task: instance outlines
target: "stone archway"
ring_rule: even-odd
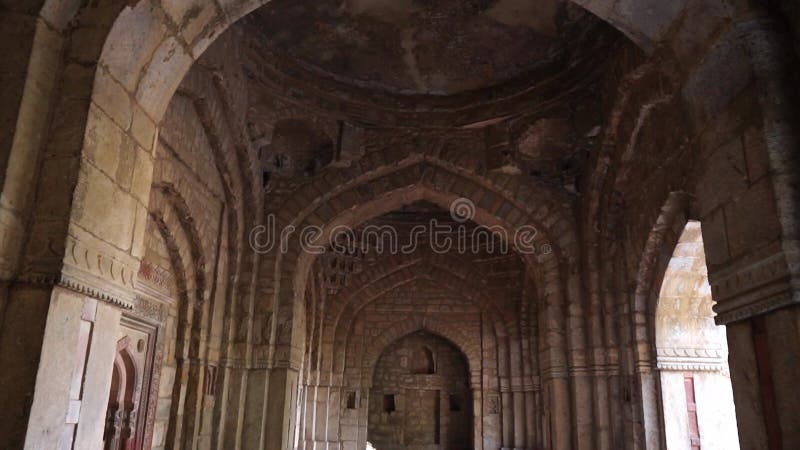
[[[659,372],[661,415],[666,448],[739,449],[739,443],[727,355],[728,349],[724,326],[714,324],[713,302],[709,285],[700,222],[689,220],[681,233],[663,278],[655,314],[655,339],[657,368]]]
[[[469,375],[466,357],[457,347],[445,339],[425,331],[421,330],[402,337],[385,347],[374,369],[368,403],[367,441],[378,450],[409,449],[472,449],[472,396],[469,384]],[[418,371],[418,367],[424,367],[425,373]]]
[[[137,370],[137,366],[129,348],[130,338],[126,336],[118,341],[112,375],[111,388],[109,394],[108,408],[106,414],[106,425],[103,438],[103,449],[108,450],[126,450],[141,447],[141,441],[137,447],[136,424],[141,384],[141,369]]]

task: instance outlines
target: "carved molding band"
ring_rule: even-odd
[[[737,301],[731,301],[723,308],[716,308],[717,314],[714,321],[718,325],[726,325],[738,321],[743,320],[767,313],[783,307],[800,304],[800,298],[796,298],[790,289],[789,291],[788,286],[780,286],[780,291],[776,293],[771,293],[765,289],[749,295],[740,297]]]
[[[134,302],[134,287],[139,260],[125,252],[115,248],[76,228],[70,230],[79,236],[71,235],[66,238],[63,257],[59,256],[57,251],[43,252],[27,262],[19,281],[27,283],[51,286],[59,286],[126,309],[132,309]]]
[[[131,295],[121,290],[114,289],[112,286],[105,286],[101,288],[92,283],[66,273],[56,275],[32,274],[20,277],[20,281],[25,283],[50,286],[58,286],[114,305],[124,309],[133,309],[133,300]]]
[[[764,256],[759,255],[756,261],[744,267],[730,267],[709,273],[712,289],[712,293],[716,302],[713,309],[717,314],[714,321],[719,325],[724,325],[749,318],[772,311],[776,309],[800,303],[800,298],[793,297],[786,260],[782,251]]]
[[[550,368],[543,368],[541,371],[541,376],[542,380],[560,379],[564,379],[568,377],[568,372],[567,368],[563,367],[552,367]]]
[[[726,354],[720,349],[698,348],[656,348],[658,370],[685,371],[724,371],[726,367]]]

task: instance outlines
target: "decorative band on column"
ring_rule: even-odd
[[[589,368],[586,366],[574,366],[569,368],[569,375],[570,377],[581,376],[587,376],[591,373],[590,372]]]
[[[541,379],[545,381],[553,379],[562,379],[568,377],[568,373],[567,369],[562,367],[556,368],[547,368],[542,370]]]

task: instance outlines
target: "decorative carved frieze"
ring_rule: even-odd
[[[134,296],[133,291],[138,263],[137,259],[123,252],[112,249],[100,250],[106,246],[98,241],[97,245],[90,245],[69,235],[65,246],[63,259],[60,264],[54,264],[53,259],[41,258],[30,262],[18,280],[25,283],[58,286],[110,303],[125,309],[132,309]]]
[[[34,274],[21,276],[19,281],[25,283],[52,286],[58,286],[117,306],[124,309],[133,309],[133,302],[129,293],[111,286],[100,286],[91,281],[87,281],[78,274],[68,274],[64,273],[57,275]]]
[[[758,257],[756,261],[749,259],[749,265],[738,264],[734,266],[714,271],[709,274],[711,281],[713,297],[716,302],[714,309],[717,315],[714,319],[718,325],[724,325],[772,311],[776,309],[798,303],[799,299],[792,295],[792,291],[789,281],[788,267],[782,251],[768,256]]]
[[[170,271],[162,267],[153,264],[148,261],[142,260],[135,285],[136,291],[145,296],[159,301],[166,304],[173,304],[175,301],[173,293],[175,291],[174,278]]]
[[[146,260],[142,260],[138,273],[137,283],[146,284],[151,287],[166,295],[169,295],[174,285],[173,276],[169,270],[154,264]]]
[[[723,371],[726,367],[726,356],[722,349],[700,348],[667,348],[656,348],[657,360],[657,368],[661,370],[684,371]]]
[[[165,322],[168,314],[167,306],[155,301],[150,300],[139,295],[137,295],[135,299],[134,305],[132,313],[139,317],[160,323]]]

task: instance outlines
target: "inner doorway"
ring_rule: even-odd
[[[134,318],[123,315],[117,342],[103,436],[103,450],[136,450],[150,448],[152,443],[157,389],[153,382],[155,355],[155,342],[156,330],[153,325]]]

